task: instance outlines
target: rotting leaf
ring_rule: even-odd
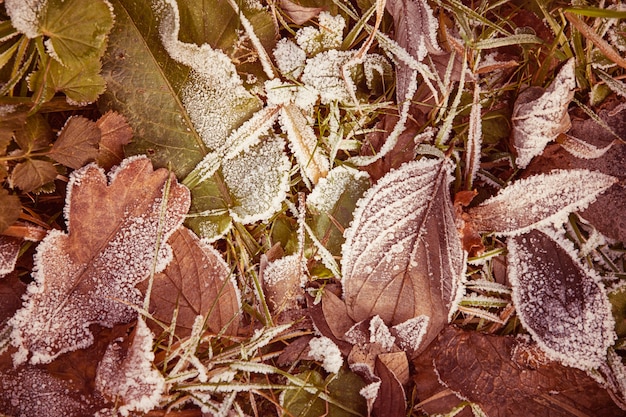
[[[140,411],[146,413],[158,406],[165,386],[165,381],[160,372],[153,368],[154,354],[152,350],[153,336],[144,320],[140,317],[132,335],[124,343],[113,342],[106,351],[98,367],[95,380],[95,386],[103,395],[119,406],[118,412],[125,416],[129,415],[129,411]]]
[[[34,159],[29,159],[25,161],[18,163],[11,172],[10,181],[11,186],[19,188],[25,192],[29,192],[34,191],[55,179],[57,175],[57,171],[53,163],[48,160]]]
[[[540,174],[516,181],[501,191],[495,196],[468,211],[469,216],[475,230],[494,232],[499,235],[518,235],[532,229],[551,224],[558,224],[563,223],[569,213],[586,208],[591,203],[603,192],[617,182],[617,178],[595,171],[582,170],[554,170],[547,174]],[[530,194],[527,190],[534,190]]]
[[[521,168],[525,168],[535,156],[541,154],[547,144],[569,129],[571,124],[568,112],[568,106],[573,97],[576,84],[574,71],[575,63],[573,58],[564,64],[552,83],[545,91],[539,87],[530,87],[519,95],[515,103],[511,120],[513,124],[512,136],[513,144],[517,153],[516,164]]]
[[[420,363],[434,363],[439,380],[461,397],[478,404],[487,416],[543,416],[568,417],[573,415],[582,416],[622,416],[623,412],[611,399],[607,392],[593,379],[580,370],[547,360],[537,350],[535,345],[530,344],[523,338],[504,336],[487,335],[476,332],[468,332],[448,327],[424,355],[429,358],[420,359]],[[437,399],[433,399],[433,403],[426,406],[434,408]],[[444,413],[450,410],[436,410]]]
[[[606,360],[607,350],[615,341],[614,322],[605,289],[599,282],[599,278],[591,271],[583,267],[575,256],[572,244],[561,239],[555,240],[537,229],[525,234],[510,238],[507,242],[508,253],[507,260],[507,275],[513,287],[513,299],[520,322],[531,334],[537,343],[551,359],[560,361],[567,365],[585,370],[599,368]]]
[[[98,153],[98,147],[101,137],[101,132],[96,123],[82,116],[73,116],[68,118],[63,128],[60,132],[48,155],[57,162],[74,169],[78,169],[90,161],[94,160]]]
[[[0,188],[0,206],[2,209],[0,212],[0,233],[7,229],[10,226],[18,219],[22,211],[20,201],[18,196],[13,194],[9,194],[7,190]]]
[[[10,320],[13,327],[12,344],[20,349],[14,358],[16,364],[26,362],[29,350],[32,354],[31,363],[47,363],[62,353],[89,346],[94,340],[88,326],[94,322],[109,327],[115,324],[132,320],[136,313],[129,305],[141,303],[141,294],[134,286],[148,276],[151,270],[158,272],[164,269],[171,257],[171,250],[165,241],[182,222],[189,206],[189,192],[165,169],[153,171],[150,161],[145,157],[127,158],[108,178],[101,169],[92,164],[71,173],[65,211],[68,234],[53,229],[39,245],[35,257],[34,282],[30,284],[24,307]]]
[[[428,333],[422,342],[425,346],[432,340],[447,321],[449,313],[459,294],[465,266],[464,257],[455,223],[454,212],[448,188],[451,177],[448,163],[444,160],[432,160],[425,159],[405,164],[388,174],[366,193],[357,206],[352,225],[346,232],[346,241],[343,247],[342,267],[344,296],[349,314],[356,322],[378,315],[387,323],[394,325],[421,315],[430,317]]]
[[[176,309],[177,309],[175,333],[182,338],[190,335],[196,316],[201,315],[206,318],[206,327],[215,333],[223,332],[227,335],[236,335],[239,327],[240,303],[238,290],[231,276],[230,268],[223,259],[221,254],[211,246],[202,242],[192,231],[180,226],[169,239],[168,243],[172,249],[172,260],[164,271],[155,275],[152,286],[149,311],[154,318],[166,323],[171,323]],[[149,284],[145,280],[137,287],[143,291]]]
[[[118,164],[124,159],[124,146],[131,142],[133,134],[132,130],[122,115],[113,111],[109,111],[99,118],[96,123],[101,132],[101,138],[96,159],[97,164],[105,169],[109,169]]]

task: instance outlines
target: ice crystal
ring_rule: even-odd
[[[369,182],[369,176],[365,171],[361,171],[345,166],[340,166],[331,170],[326,178],[321,179],[310,194],[307,200],[307,204],[320,212],[330,213],[336,205],[341,196],[347,192],[353,197],[357,193],[361,193],[361,185],[365,182]]]
[[[314,55],[321,51],[340,47],[343,39],[343,31],[345,27],[345,21],[341,15],[332,16],[329,12],[321,12],[318,17],[320,29],[309,26],[306,26],[298,30],[296,34],[296,41],[302,50],[310,56]]]
[[[310,340],[309,343],[310,350],[309,355],[314,359],[322,362],[322,365],[327,372],[332,373],[338,373],[343,364],[343,358],[339,349],[335,343],[329,338],[322,336]]]
[[[274,51],[273,52],[276,64],[282,75],[288,78],[296,79],[300,77],[304,69],[306,58],[306,53],[292,41],[285,38],[283,38],[278,41]]]
[[[10,17],[12,26],[31,39],[41,35],[40,28],[40,20],[42,12],[47,3],[47,0],[6,0],[5,3],[6,12]]]
[[[334,101],[345,102],[350,102],[352,96],[343,77],[342,70],[343,66],[352,58],[353,52],[349,51],[341,51],[333,49],[322,52],[311,58],[307,59],[305,68],[301,78],[303,82],[313,87],[319,91],[322,104],[328,104]]]

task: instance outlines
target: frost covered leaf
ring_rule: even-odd
[[[115,324],[132,320],[136,312],[124,303],[140,304],[141,294],[134,286],[147,277],[153,268],[160,272],[171,258],[170,248],[164,242],[182,222],[189,206],[189,192],[165,169],[153,171],[151,163],[144,157],[126,159],[107,179],[103,171],[92,164],[72,173],[68,187],[68,194],[65,212],[69,234],[52,230],[39,245],[35,257],[34,282],[30,284],[24,306],[10,321],[13,327],[12,344],[20,349],[14,359],[16,363],[24,362],[32,351],[31,363],[47,363],[62,353],[89,346],[94,340],[88,326],[94,322],[109,327]]]
[[[307,205],[313,210],[312,227],[317,237],[332,254],[339,255],[344,241],[343,235],[344,229],[348,227],[353,218],[354,209],[358,200],[370,186],[369,175],[365,172],[345,166],[340,166],[329,171],[327,177],[320,180],[307,199]]]
[[[139,317],[133,334],[129,337],[132,341],[127,340],[122,343],[114,342],[107,349],[98,367],[95,380],[95,386],[103,395],[119,406],[117,411],[125,416],[129,415],[129,411],[140,411],[146,413],[158,406],[166,383],[160,372],[153,368],[154,354],[152,350],[153,336],[143,319]]]
[[[535,346],[516,338],[488,335],[477,332],[468,332],[447,327],[425,355],[431,357],[419,362],[434,363],[440,381],[462,398],[477,403],[488,416],[545,416],[568,417],[573,415],[582,416],[620,416],[624,413],[614,404],[606,391],[594,380],[582,371],[549,361],[542,357]],[[450,410],[436,410],[444,413]],[[418,383],[418,393],[421,388]]]
[[[164,271],[155,275],[151,293],[149,310],[153,317],[165,323],[171,323],[177,308],[175,333],[182,338],[190,335],[196,316],[201,315],[206,318],[206,327],[216,333],[223,331],[229,335],[236,335],[239,325],[240,303],[238,290],[231,277],[231,271],[219,252],[212,247],[200,241],[198,237],[187,228],[181,227],[173,233],[168,242],[172,249],[172,260]],[[137,287],[143,290],[149,284],[145,281]]]
[[[607,296],[596,275],[591,271],[581,266],[569,242],[556,241],[541,231],[535,230],[508,240],[507,275],[513,287],[513,299],[520,321],[550,358],[560,361],[565,364],[585,370],[597,368],[606,360],[607,350],[615,341],[614,322]]]
[[[589,204],[596,200],[597,196],[617,182],[617,178],[598,172],[579,169],[581,170],[554,170],[547,174],[540,174],[516,181],[493,197],[487,200],[478,206],[470,209],[468,213],[476,231],[492,231],[499,235],[516,235],[545,225],[562,223],[570,212],[586,208]]]
[[[263,270],[262,274],[264,291],[269,306],[272,312],[276,315],[283,311],[298,308],[298,299],[304,299],[304,291],[303,287],[306,282],[306,276],[304,272],[305,263],[299,254],[294,254],[280,258],[269,263]]]
[[[538,87],[531,87],[520,94],[515,103],[512,116],[513,128],[512,132],[513,144],[517,153],[516,164],[521,168],[525,168],[530,162],[532,158],[540,154],[548,143],[556,139],[558,135],[568,130],[571,125],[568,111],[568,106],[573,97],[576,84],[574,71],[575,67],[575,59],[570,59],[559,72],[550,86],[545,91]]]
[[[378,315],[387,323],[394,325],[421,315],[430,317],[428,333],[422,343],[427,345],[447,321],[449,312],[457,297],[458,285],[464,273],[464,257],[454,219],[454,212],[448,188],[451,177],[446,160],[422,160],[405,164],[385,176],[365,194],[358,204],[352,225],[346,232],[346,241],[343,247],[342,267],[344,296],[349,314],[356,322]]]
[[[101,136],[96,163],[105,169],[109,169],[118,164],[124,159],[124,146],[131,142],[133,133],[125,118],[121,114],[110,111],[101,116],[96,123],[101,132]]]
[[[18,219],[21,213],[21,206],[20,201],[18,196],[10,194],[6,189],[0,188],[0,206],[2,207],[2,211],[0,211],[0,233],[7,229],[10,226]]]
[[[422,61],[428,53],[435,54],[443,53],[437,42],[438,22],[426,0],[388,0],[385,5],[386,9],[393,17],[395,30],[394,38],[396,42],[418,61]],[[397,63],[397,69],[396,96],[399,103],[412,97],[406,97],[407,91],[413,71],[404,63]]]
[[[101,132],[96,123],[82,116],[74,116],[69,118],[63,128],[59,133],[58,137],[50,151],[49,156],[56,161],[70,168],[77,169],[86,164],[87,162],[95,159],[98,153],[98,147],[101,137]]]
[[[46,160],[34,159],[29,159],[24,162],[17,164],[11,173],[10,180],[10,184],[14,187],[20,188],[22,191],[27,192],[35,191],[39,188],[55,179],[57,175],[57,171],[52,162]]]
[[[15,266],[18,256],[22,241],[22,240],[18,238],[0,235],[0,279],[14,270]]]

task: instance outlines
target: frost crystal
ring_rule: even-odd
[[[391,350],[394,344],[396,339],[391,333],[389,329],[380,317],[377,315],[370,320],[369,333],[370,331],[370,343],[376,343],[380,344],[383,349],[387,352]]]
[[[301,48],[310,56],[314,55],[323,50],[331,49],[340,47],[343,39],[343,30],[345,27],[345,21],[341,15],[333,16],[327,12],[321,12],[318,17],[320,28],[318,29],[310,26],[306,26],[298,30],[296,37],[296,41]]]
[[[361,192],[361,187],[358,185],[370,178],[366,171],[361,171],[345,166],[340,166],[331,170],[326,178],[321,179],[310,194],[307,200],[307,204],[320,212],[331,212],[342,195],[347,192],[351,194]]]
[[[339,349],[335,343],[331,339],[321,336],[323,337],[314,338],[309,341],[310,350],[309,355],[314,359],[318,361],[322,361],[322,365],[327,372],[332,373],[338,373],[343,364],[343,358]]]
[[[274,54],[275,62],[284,77],[296,79],[300,77],[304,69],[306,58],[306,53],[292,41],[285,38],[279,40],[273,53]]]
[[[282,82],[278,79],[274,79],[266,82],[265,87],[268,105],[273,106],[294,104],[299,108],[308,112],[312,111],[314,105],[318,98],[318,92],[313,88],[306,85],[296,85]]]
[[[396,336],[397,344],[402,350],[409,352],[416,352],[420,346],[428,328],[430,317],[423,315],[421,315],[392,327],[391,332]]]
[[[5,3],[6,12],[10,17],[12,26],[31,39],[40,36],[40,18],[43,10],[47,4],[47,0],[6,0]]]
[[[311,58],[307,59],[306,65],[301,80],[319,91],[322,104],[328,104],[334,101],[345,102],[350,102],[352,96],[342,75],[342,67],[352,58],[353,52],[349,51],[332,50],[322,52]]]

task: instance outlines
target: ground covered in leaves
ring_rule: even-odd
[[[10,416],[337,416],[617,416],[626,415],[626,152],[626,6],[619,1],[357,0],[140,0],[51,0],[0,0],[0,414]]]

